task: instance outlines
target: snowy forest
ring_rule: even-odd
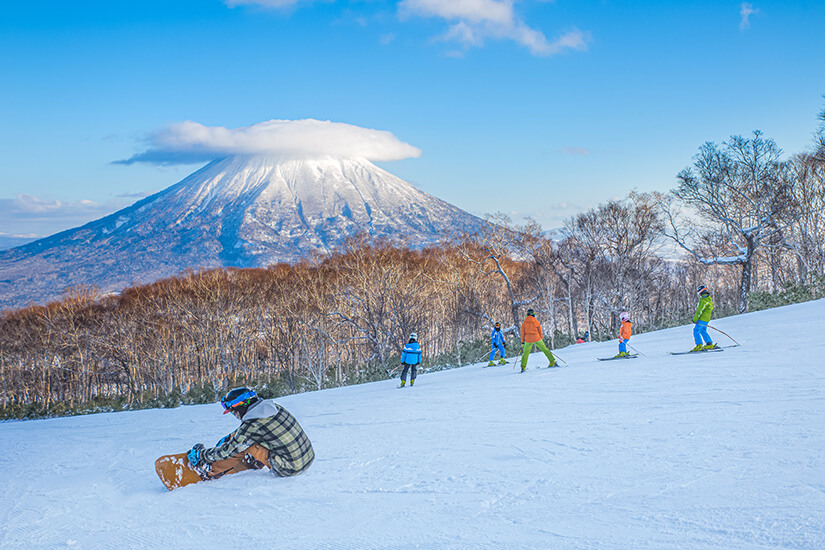
[[[615,338],[620,311],[631,312],[636,333],[689,323],[694,310],[696,284],[705,284],[713,291],[716,317],[822,296],[825,268],[825,131],[812,151],[784,159],[777,143],[756,132],[747,137],[735,136],[721,144],[705,143],[676,179],[676,187],[667,194],[634,192],[568,219],[563,229],[548,235],[537,223],[514,224],[504,215],[491,215],[483,233],[457,236],[439,246],[417,249],[413,243],[388,242],[359,235],[331,255],[262,269],[220,269],[196,271],[101,297],[92,288],[71,288],[61,301],[2,313],[0,325],[0,418],[18,418],[212,401],[224,388],[252,384],[266,397],[386,378],[398,363],[399,353],[410,332],[418,333],[427,368],[444,368],[478,362],[487,354],[491,324],[501,322],[509,338],[508,353],[519,351],[518,328],[527,308],[535,309],[551,349],[568,345],[587,331],[594,341]]]

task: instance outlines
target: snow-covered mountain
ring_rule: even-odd
[[[482,220],[420,190],[366,160],[357,158],[327,158],[308,160],[291,160],[270,156],[235,156],[216,160],[171,187],[104,218],[10,250],[0,251],[0,310],[56,299],[66,287],[82,284],[93,285],[106,292],[176,274],[187,269],[223,266],[254,267],[298,260],[315,252],[328,253],[344,242],[347,237],[362,232],[377,236],[402,239],[415,247],[435,242],[459,231],[475,231],[483,224]]]

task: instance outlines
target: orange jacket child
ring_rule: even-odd
[[[630,320],[630,315],[626,312],[622,312],[619,317],[622,323],[619,332],[619,354],[616,356],[628,356],[627,347],[627,343],[630,339],[632,334],[632,324]]]

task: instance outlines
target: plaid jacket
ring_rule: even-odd
[[[263,400],[252,405],[244,416],[241,426],[218,446],[205,450],[202,456],[205,462],[212,463],[229,458],[243,452],[256,443],[269,450],[269,464],[273,472],[280,476],[291,476],[301,473],[310,466],[315,456],[313,448],[307,436],[295,418],[287,411],[271,400]]]

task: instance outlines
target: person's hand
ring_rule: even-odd
[[[202,464],[203,460],[202,456],[205,449],[205,446],[201,443],[197,443],[187,454],[187,458],[191,466],[195,468],[199,467]]]

